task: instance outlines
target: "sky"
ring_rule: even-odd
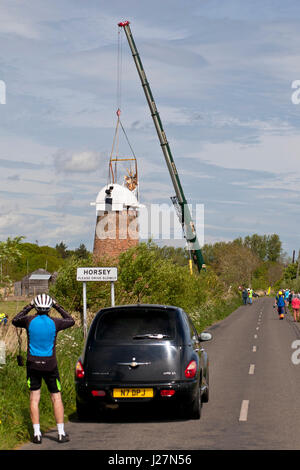
[[[204,243],[227,241],[253,234],[278,234],[288,255],[300,249],[299,233],[300,159],[300,107],[296,81],[300,79],[300,3],[296,0],[270,0],[246,2],[242,0],[150,0],[105,1],[99,0],[2,0],[0,6],[0,81],[5,84],[5,103],[0,103],[0,240],[23,234],[28,242],[54,246],[62,241],[72,250],[83,243],[92,251],[96,218],[95,207],[91,206],[101,188],[108,182],[108,166],[116,124],[116,111],[120,106],[122,123],[138,162],[141,203],[148,207],[152,204],[169,204],[174,192],[158,139],[126,38],[117,26],[120,21],[128,20],[165,130],[187,200],[193,206],[204,205]],[[183,240],[160,239],[157,243],[183,246]],[[120,151],[128,154],[128,146],[120,138]]]

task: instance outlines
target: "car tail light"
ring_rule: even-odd
[[[194,378],[196,374],[197,370],[197,364],[195,360],[192,360],[188,365],[186,369],[185,370],[185,377],[188,378]]]
[[[77,378],[81,379],[83,378],[85,374],[81,361],[78,361],[76,365],[75,373],[76,377]]]
[[[170,397],[174,395],[175,394],[175,390],[171,389],[165,389],[167,390],[162,390],[160,391],[160,395],[166,397]]]
[[[92,392],[91,392],[94,397],[101,397],[106,395],[106,392],[103,390],[92,390]]]

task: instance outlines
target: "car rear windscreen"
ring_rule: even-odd
[[[165,309],[153,309],[141,308],[139,309],[118,309],[109,311],[100,316],[96,327],[95,336],[95,340],[133,341],[155,340],[170,339],[174,339],[176,331],[176,311]]]

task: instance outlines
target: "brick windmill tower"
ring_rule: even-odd
[[[120,157],[118,154],[118,135],[119,125],[125,134],[124,129],[120,121],[120,109],[117,112],[117,125],[111,154],[109,164],[109,180],[106,186],[101,189],[97,196],[96,201],[90,204],[96,206],[96,224],[94,240],[93,254],[94,262],[101,258],[118,259],[120,253],[125,251],[130,248],[138,245],[139,241],[139,229],[138,218],[139,210],[142,206],[139,202],[137,161],[135,155],[131,157]],[[122,166],[123,170],[119,171]],[[122,180],[118,182],[118,178]]]

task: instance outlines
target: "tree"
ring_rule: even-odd
[[[67,245],[65,243],[61,242],[59,243],[61,244],[56,244],[55,248],[61,257],[64,259],[68,257]]]
[[[12,239],[8,237],[6,242],[0,242],[0,266],[1,264],[0,277],[1,287],[4,287],[5,290],[13,283],[9,275],[9,266],[13,263],[19,258],[21,257],[20,244],[24,236],[19,236]]]
[[[270,262],[269,265],[267,273],[267,277],[269,285],[272,286],[273,286],[281,280],[283,274],[284,268],[283,266],[278,263],[274,262]]]
[[[274,234],[267,237],[267,259],[274,262],[278,261],[280,257],[282,249],[282,244],[278,235]]]
[[[227,286],[234,285],[251,285],[254,271],[258,268],[260,261],[258,257],[248,248],[237,243],[230,242],[225,244],[219,244],[215,252],[215,258],[212,266],[216,273]]]
[[[268,240],[266,235],[261,236],[257,234],[253,234],[252,236],[246,236],[244,240],[244,246],[245,246],[250,249],[263,261],[266,259],[267,253],[267,244]]]
[[[84,244],[80,244],[79,248],[78,248],[75,250],[74,251],[75,256],[79,258],[87,258],[89,256],[89,252]]]
[[[297,271],[298,263],[292,263],[287,266],[284,272],[284,279],[287,281],[291,280],[296,279],[297,275]]]

